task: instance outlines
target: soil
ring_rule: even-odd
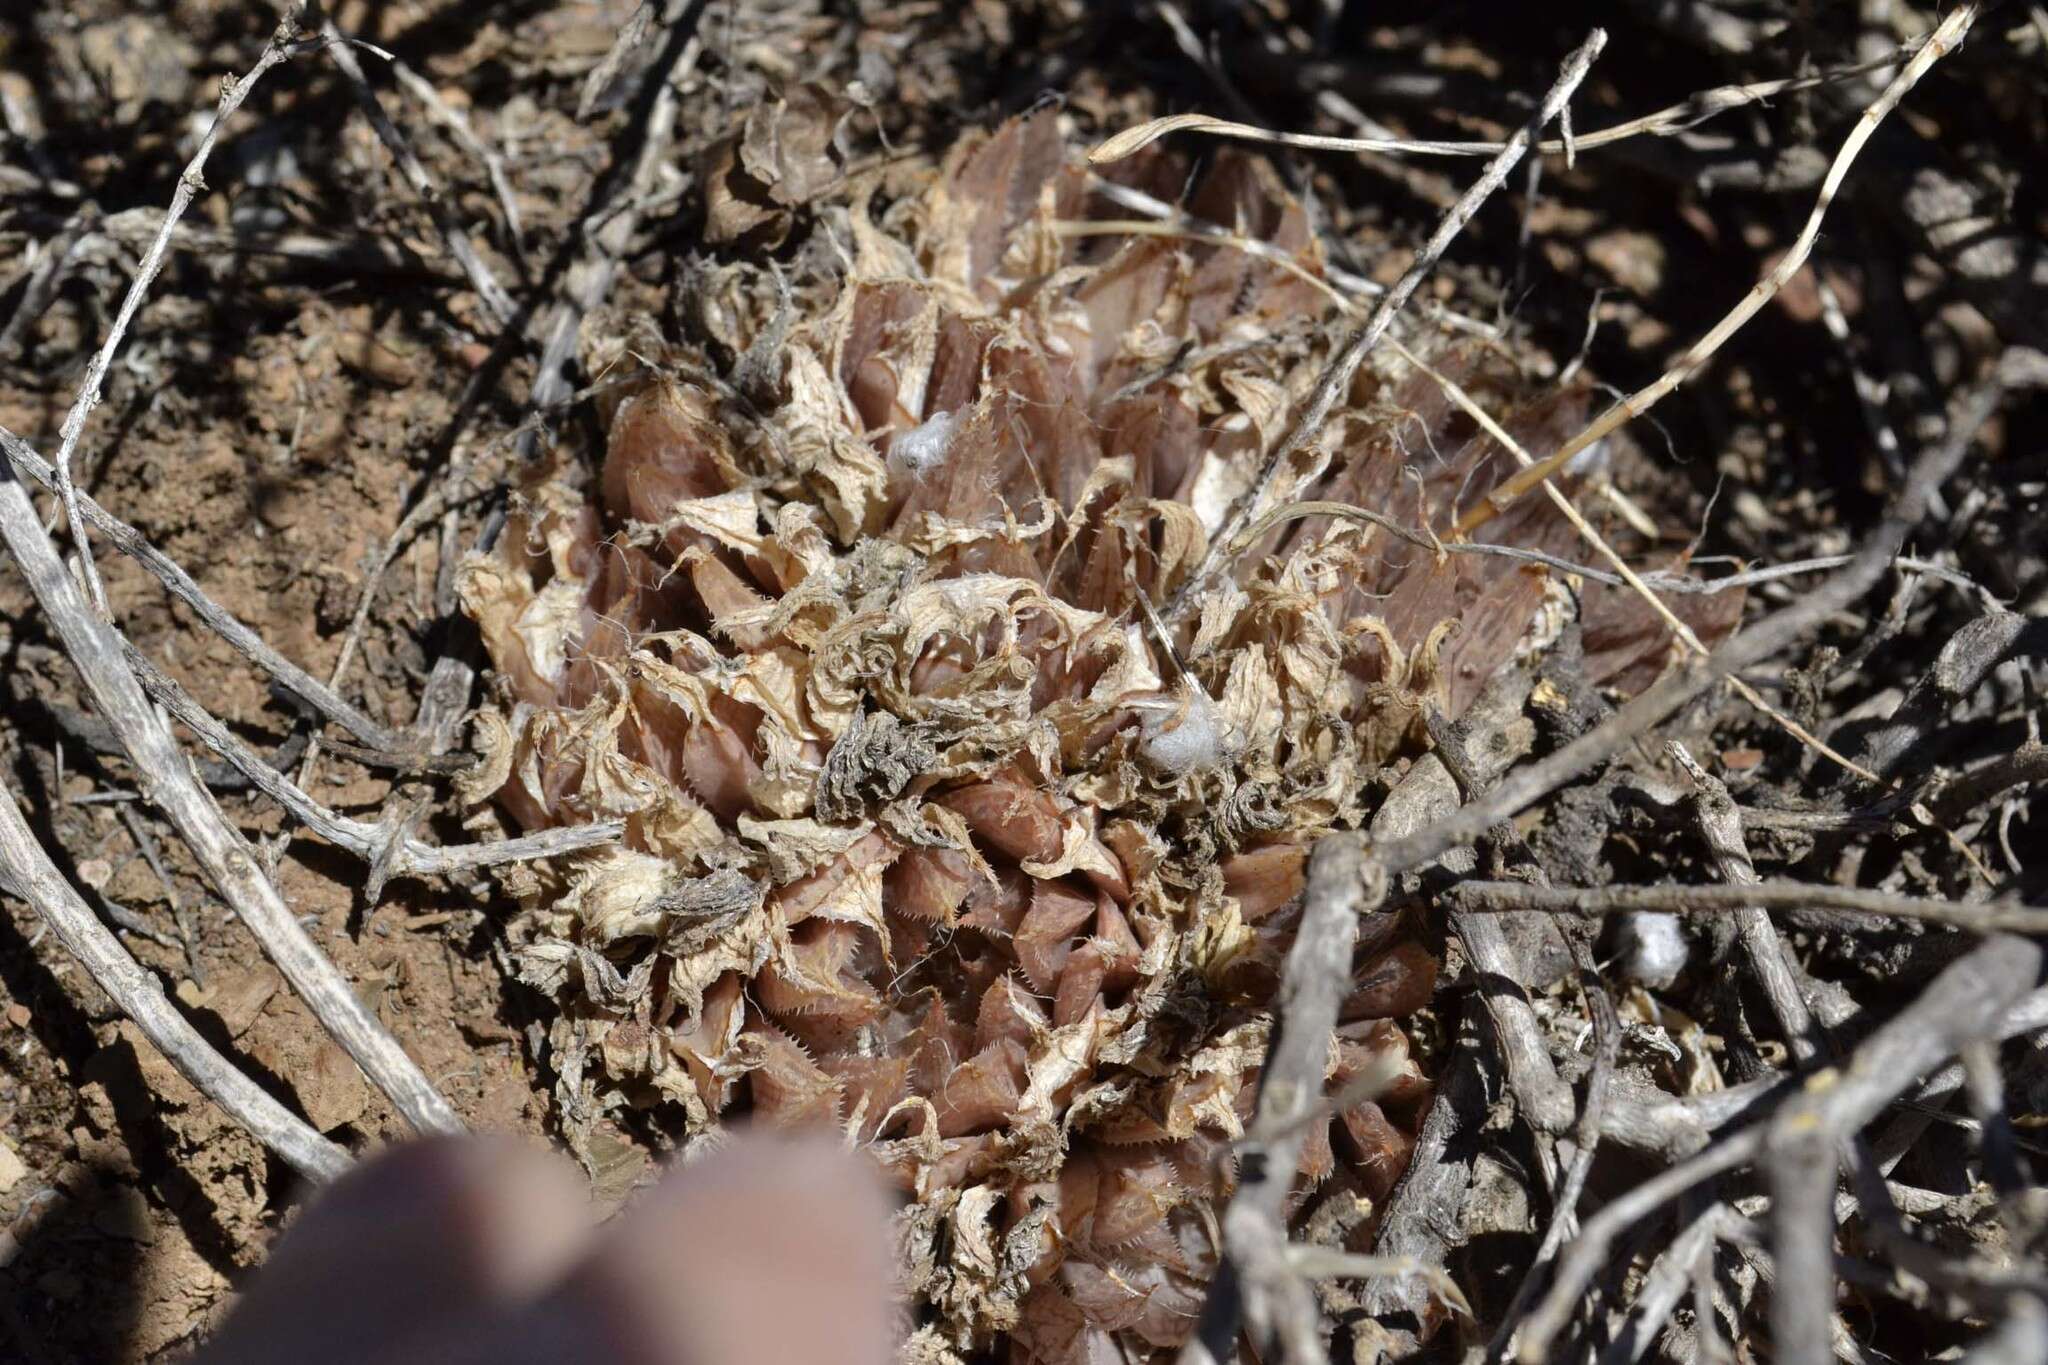
[[[365,588],[375,595],[340,691],[391,727],[410,724],[428,668],[454,640],[445,573],[494,506],[488,490],[410,538],[375,584],[365,582],[402,519],[457,457],[505,468],[535,367],[523,349],[501,364],[493,327],[326,57],[312,50],[273,72],[220,142],[181,248],[135,321],[79,453],[80,486],[137,527],[281,653],[323,678],[336,666]],[[0,898],[0,1355],[52,1362],[176,1360],[204,1338],[295,1205],[294,1178],[180,1078],[47,938],[34,910]],[[225,73],[250,67],[275,17],[254,0],[82,0],[21,6],[1,20],[0,327],[24,297],[23,262],[92,210],[57,296],[0,357],[0,424],[50,455],[66,411]],[[589,328],[646,317],[671,326],[703,219],[686,178],[707,148],[771,87],[817,77],[879,104],[890,149],[929,151],[1056,90],[1094,133],[1190,106],[1236,115],[1155,18],[1046,0],[962,5],[712,5],[700,24],[705,53],[687,87],[673,187]],[[78,686],[17,576],[0,570],[0,770],[64,872],[140,931],[122,937],[220,1047],[333,1138],[359,1150],[402,1136],[402,1126],[266,963],[166,826],[132,800],[133,773],[77,737]],[[1469,228],[1425,294],[1470,310],[1516,309],[1530,362],[1553,373],[1582,359],[1600,380],[1633,389],[1717,318],[1788,244],[1810,196],[1734,190],[1711,196],[1656,168],[1666,144],[1652,143],[1640,173],[1547,168],[1542,198],[1527,215],[1506,195]],[[396,53],[506,156],[519,238],[474,156],[378,73],[371,79],[515,296],[543,298],[581,241],[579,222],[634,111],[622,97],[577,118],[584,83],[636,6],[629,0],[353,2],[334,7],[342,29]],[[1777,561],[1843,550],[1889,486],[1809,270],[1682,396],[1618,448],[1620,476],[1679,548]],[[266,801],[236,793],[223,808],[266,851],[287,902],[473,1127],[549,1136],[551,1083],[525,1043],[536,1005],[502,970],[495,931],[507,903],[493,883],[394,882],[372,906],[354,859],[293,829]],[[1499,91],[1540,91],[1595,17],[1612,25],[1611,61],[1588,86],[1580,123],[1606,124],[1726,80],[1724,66],[1623,5],[1579,22],[1420,6],[1340,27],[1348,49],[1488,93],[1446,118],[1409,106],[1390,116],[1429,136],[1494,136],[1513,123]],[[1929,384],[1956,382],[1998,349],[1996,330],[1861,207],[1847,205],[1824,270],[1859,337],[1903,318]],[[275,752],[307,724],[255,671],[128,559],[98,552],[115,618],[133,640],[258,749]],[[1277,159],[1312,182],[1344,254],[1372,279],[1392,280],[1469,174],[1463,163],[1305,160]],[[2007,472],[1976,487],[1977,512],[1953,547],[1962,568],[2023,611],[2045,591],[2035,542],[2041,455],[2004,440],[2037,406],[2016,408],[1986,439]],[[1737,787],[1799,774],[1802,752],[1752,718],[1691,718]],[[1940,607],[1913,602],[1896,635],[1917,642],[1825,704],[1840,712],[1899,690],[1940,642]],[[322,753],[311,789],[337,810],[374,821],[395,795],[390,775]],[[1268,126],[1323,130],[1303,81],[1245,55],[1240,81]],[[339,257],[221,249],[234,234],[315,236]],[[620,1196],[658,1154],[622,1131],[604,1184]],[[440,839],[469,837],[443,781],[428,816]],[[550,438],[585,455],[594,447],[586,413],[570,412]],[[1928,96],[1930,135],[1961,97],[1949,86]],[[2007,117],[2026,99],[1993,79],[1981,93]],[[853,120],[862,155],[882,155],[873,117]],[[1864,626],[1842,621],[1824,645],[1852,651]],[[2041,226],[2035,190],[2017,190],[2012,213]],[[1756,124],[1797,131],[1797,99]],[[1938,842],[1906,850],[1945,877]],[[1794,593],[1781,584],[1755,594],[1758,611]]]
[[[0,1197],[12,1234],[15,1330],[52,1360],[151,1359],[204,1329],[292,1203],[293,1182],[235,1125],[197,1096],[71,964],[52,956],[33,911],[10,899],[0,937],[0,974],[6,996],[0,1130],[24,1168]],[[221,604],[307,668],[324,675],[336,661],[366,565],[396,522],[418,444],[451,409],[437,385],[377,383],[343,360],[375,316],[377,305],[312,297],[278,309],[217,372],[195,367],[126,399],[118,439],[96,449],[92,493],[129,514]],[[169,880],[160,879],[116,805],[80,799],[128,789],[123,766],[65,738],[52,709],[76,705],[75,681],[41,637],[10,633],[4,705],[20,740],[9,761],[41,835],[71,875],[158,928],[171,943],[126,937],[209,1034],[334,1138],[354,1144],[399,1136],[393,1114],[281,981],[162,824],[144,823]],[[245,795],[225,798],[232,819],[270,851],[285,899],[472,1126],[539,1132],[542,1114],[496,966],[480,946],[477,897],[448,886],[396,883],[372,913],[362,902],[360,868],[333,848],[290,834],[274,809]],[[166,600],[154,580],[122,558],[105,559],[113,609],[136,640],[238,732],[269,749],[295,721],[240,656]],[[376,718],[407,724],[426,654],[415,629],[430,616],[436,547],[429,541],[388,576],[349,689]],[[386,777],[332,759],[321,762],[315,790],[335,809],[374,818],[391,790]],[[50,429],[52,396],[11,384],[0,399],[0,424],[24,433]],[[12,623],[30,619],[25,591],[12,579],[0,587],[0,609]],[[192,923],[194,954],[176,944],[178,904]],[[175,319],[156,318],[167,334],[189,336]]]

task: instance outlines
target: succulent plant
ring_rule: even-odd
[[[913,1358],[1066,1363],[1162,1359],[1189,1334],[1217,1259],[1215,1215],[1232,1185],[1231,1145],[1250,1115],[1312,839],[1371,816],[1373,774],[1417,751],[1424,705],[1455,714],[1497,670],[1555,638],[1573,604],[1556,577],[1514,558],[1444,554],[1326,515],[1285,519],[1248,546],[1213,543],[1231,509],[1265,515],[1308,486],[1426,531],[1504,477],[1507,455],[1463,426],[1431,381],[1368,368],[1312,448],[1271,487],[1254,477],[1327,360],[1332,332],[1322,254],[1302,210],[1251,157],[1217,156],[1184,199],[1189,214],[1266,245],[1256,253],[1203,237],[1100,232],[1107,204],[1049,109],[965,140],[921,184],[855,177],[820,203],[796,284],[738,265],[699,276],[694,344],[587,337],[591,363],[609,375],[601,476],[564,457],[527,481],[496,549],[466,564],[463,594],[494,661],[502,705],[479,718],[485,761],[468,786],[526,828],[623,818],[623,844],[521,884],[521,974],[557,1004],[546,1042],[571,1138],[608,1110],[658,1110],[669,1130],[694,1137],[729,1119],[837,1126],[901,1184],[904,1289]],[[1346,1201],[1328,1226],[1363,1249],[1431,1095],[1399,1020],[1429,1003],[1437,961],[1399,920],[1366,925],[1329,1080],[1371,1090],[1313,1133],[1296,1203]],[[1589,590],[1582,615],[1597,676],[1661,668],[1665,640],[1621,600]],[[1490,522],[1484,540],[1567,554],[1571,531],[1539,497]],[[1438,344],[1436,360],[1499,406],[1517,406],[1514,372],[1477,345]],[[1124,185],[1179,199],[1187,167],[1158,153],[1113,169]],[[1551,395],[1515,419],[1532,444],[1571,419],[1577,399]],[[1212,554],[1230,570],[1174,620],[1162,609]]]

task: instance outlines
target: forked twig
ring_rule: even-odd
[[[461,1131],[455,1112],[385,1027],[359,1000],[335,965],[323,954],[259,868],[246,843],[195,776],[125,660],[116,631],[94,611],[63,566],[21,482],[8,470],[0,470],[0,532],[98,709],[122,741],[144,795],[168,815],[210,879],[328,1031],[412,1125],[424,1131]]]
[[[536,834],[493,842],[446,846],[431,846],[409,836],[401,826],[368,824],[340,814],[323,805],[245,745],[131,643],[123,640],[124,656],[146,691],[253,786],[322,838],[383,869],[386,877],[444,875],[512,862],[554,857],[615,842],[623,833],[624,821],[604,821],[559,827]]]
[[[1777,1273],[1771,1316],[1773,1338],[1785,1360],[1828,1360],[1829,1320],[1834,1308],[1833,1193],[1840,1148],[1931,1066],[1994,1034],[2007,1010],[2036,984],[2044,959],[2040,944],[2008,936],[1991,938],[1951,965],[1907,1008],[1874,1033],[1842,1068],[1825,1071],[1791,1097],[1770,1119],[1767,1148],[1772,1205],[1772,1247]]]
[[[112,515],[86,494],[76,494],[81,513],[116,546],[154,575],[172,594],[187,604],[209,628],[288,690],[330,720],[375,749],[402,752],[406,746],[400,736],[374,720],[268,645],[255,631],[212,601],[183,568],[149,543],[134,527]],[[57,487],[55,471],[27,443],[0,426],[0,447],[15,470],[51,490]]]
[[[1783,1037],[1796,1061],[1803,1065],[1818,1059],[1822,1047],[1815,1034],[1815,1023],[1800,991],[1797,966],[1764,907],[1752,906],[1734,911],[1738,941],[1750,969],[1778,1021]],[[1752,886],[1759,880],[1743,834],[1740,811],[1724,783],[1705,770],[1680,741],[1671,741],[1666,750],[1695,787],[1694,816],[1722,880],[1730,886]]]
[[[170,1003],[156,977],[138,964],[52,864],[17,807],[13,792],[0,784],[0,885],[32,906],[91,977],[184,1077],[301,1175],[323,1182],[339,1175],[350,1164],[347,1153],[286,1108],[217,1052]]]
[[[1526,1365],[1537,1365],[1552,1358],[1550,1347],[1581,1303],[1586,1286],[1605,1261],[1618,1235],[1679,1195],[1753,1160],[1763,1149],[1763,1131],[1756,1126],[1737,1131],[1707,1149],[1634,1186],[1602,1208],[1584,1223],[1576,1240],[1565,1250],[1549,1289],[1517,1330],[1515,1357]]]
[[[94,608],[103,616],[108,612],[105,592],[92,558],[70,465],[91,412],[99,403],[105,377],[114,355],[167,256],[175,226],[204,182],[202,171],[220,131],[267,71],[292,56],[301,34],[298,9],[295,5],[279,22],[254,67],[241,79],[223,76],[218,108],[190,161],[180,175],[170,205],[155,236],[143,258],[104,341],[88,365],[77,396],[60,430],[60,444],[55,461],[56,483]]]
[[[1857,156],[1878,126],[1931,68],[1961,42],[1978,14],[1979,5],[1967,2],[1948,15],[1872,105],[1864,110],[1830,166],[1810,214],[1792,246],[1736,306],[1656,381],[1616,403],[1550,456],[1504,481],[1458,521],[1457,530],[1464,535],[1486,522],[1514,500],[1566,467],[1571,459],[1630,420],[1638,418],[1693,375],[1785,285],[1807,260],[1826,214]]]

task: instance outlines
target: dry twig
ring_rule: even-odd
[[[1797,968],[1766,911],[1761,906],[1738,909],[1734,913],[1738,938],[1746,961],[1777,1018],[1780,1029],[1796,1060],[1805,1065],[1819,1057],[1821,1046],[1814,1034],[1814,1021],[1801,994]],[[1700,766],[1685,747],[1674,740],[1666,750],[1695,786],[1694,815],[1723,881],[1733,886],[1754,885],[1759,881],[1742,832],[1740,812],[1724,784]]]
[[[196,778],[128,666],[117,633],[90,606],[63,567],[21,483],[8,471],[0,480],[0,532],[97,707],[123,741],[145,796],[166,813],[214,884],[326,1028],[409,1122],[423,1131],[460,1131],[462,1123],[400,1045],[355,995],[344,977],[313,941],[260,870],[247,845]]]
[[[1745,884],[1702,886],[1662,885],[1614,885],[1598,888],[1549,887],[1512,882],[1465,881],[1444,891],[1443,898],[1456,910],[1486,913],[1535,910],[1594,918],[1637,910],[1673,913],[1737,913],[1750,904],[1766,910],[1833,909],[1872,916],[1914,920],[1981,933],[2048,933],[2048,909],[1997,902],[1961,903],[1928,899],[1864,888],[1807,883],[1794,880],[1769,880]]]
[[[301,1175],[324,1182],[337,1176],[350,1164],[347,1154],[282,1105],[215,1050],[169,1002],[156,978],[134,960],[51,863],[18,809],[12,792],[0,785],[0,886],[32,906],[93,979],[183,1076]]]
[[[318,21],[324,51],[347,79],[360,107],[405,179],[417,195],[460,268],[496,321],[508,325],[518,314],[517,306],[480,256],[466,229],[451,216],[438,185],[419,160],[402,132],[395,125],[370,87],[350,41],[323,12],[318,0],[307,0],[308,13]]]
[[[1566,467],[1571,459],[1627,422],[1638,418],[1703,367],[1709,358],[1776,295],[1804,263],[1817,237],[1823,220],[1858,154],[1882,121],[1933,66],[1962,42],[1977,14],[1977,4],[1963,4],[1940,24],[1874,103],[1865,109],[1834,159],[1807,220],[1793,244],[1745,298],[1651,385],[1621,400],[1547,458],[1502,482],[1478,506],[1461,517],[1456,528],[1464,535],[1488,521],[1506,505]]]
[[[251,784],[320,837],[394,876],[446,875],[511,862],[543,859],[613,843],[623,834],[623,821],[603,821],[557,828],[534,835],[483,843],[435,847],[411,838],[400,826],[367,824],[342,815],[321,804],[249,748],[130,643],[123,641],[124,656],[147,692]]]
[[[112,515],[83,493],[77,495],[79,509],[114,545],[150,571],[174,595],[189,605],[205,624],[295,696],[375,749],[394,751],[404,747],[398,736],[274,650],[252,629],[212,601],[184,569],[154,547],[134,527]],[[0,426],[0,446],[15,471],[50,489],[58,487],[55,472],[27,443]]]
[[[1959,466],[2004,386],[2003,374],[1995,374],[1965,404],[1942,443],[1924,452],[1916,461],[1893,508],[1848,564],[1802,599],[1745,629],[1703,658],[1691,658],[1591,730],[1541,760],[1511,774],[1481,800],[1377,852],[1391,874],[1429,862],[1448,849],[1469,843],[1498,821],[1509,818],[1623,748],[1727,676],[1773,655],[1869,589],[1899,552],[1907,536],[1923,516],[1932,492]]]
[[[1665,108],[1610,127],[1535,144],[1544,155],[1572,155],[1639,136],[1672,136],[1689,131],[1721,114],[1785,94],[1836,83],[1888,68],[1916,54],[1925,43],[1925,38],[1883,56],[1784,79],[1721,86],[1703,90]],[[1183,130],[1223,138],[1304,149],[1415,156],[1477,156],[1498,154],[1507,144],[1487,141],[1340,137],[1271,130],[1198,113],[1183,113],[1153,119],[1108,138],[1091,151],[1089,161],[1098,165],[1124,159],[1163,137]]]
[[[1218,576],[1229,567],[1225,548],[1236,545],[1245,526],[1263,506],[1288,503],[1304,481],[1299,473],[1284,485],[1276,482],[1289,461],[1298,459],[1315,444],[1336,404],[1349,390],[1358,369],[1394,321],[1405,303],[1481,205],[1501,186],[1533,142],[1537,130],[1560,116],[1607,42],[1604,30],[1594,29],[1585,44],[1568,58],[1558,79],[1544,97],[1533,119],[1489,162],[1483,173],[1446,213],[1409,268],[1376,304],[1371,314],[1335,353],[1299,414],[1266,455],[1259,470],[1212,537],[1203,558],[1161,613],[1169,623],[1179,620],[1214,589]]]
[[[56,483],[93,605],[103,617],[108,610],[103,584],[94,565],[70,465],[90,414],[99,403],[106,374],[120,343],[168,254],[174,228],[198,191],[206,186],[202,173],[219,133],[265,73],[294,54],[302,35],[296,7],[281,19],[255,65],[243,78],[223,77],[218,108],[190,161],[181,173],[169,207],[102,344],[90,362],[78,394],[60,430],[60,445],[55,461]]]
[[[1279,1027],[1261,1081],[1257,1115],[1238,1151],[1239,1183],[1220,1219],[1226,1260],[1212,1285],[1200,1324],[1181,1356],[1184,1365],[1205,1365],[1230,1359],[1240,1326],[1249,1331],[1262,1355],[1295,1363],[1326,1360],[1319,1310],[1307,1284],[1289,1260],[1283,1205],[1299,1165],[1307,1130],[1301,1118],[1320,1105],[1331,1036],[1348,982],[1359,917],[1377,904],[1385,885],[1369,881],[1374,871],[1357,836],[1332,835],[1319,842],[1311,855],[1301,928],[1289,953],[1276,1004]]]

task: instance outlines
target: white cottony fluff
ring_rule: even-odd
[[[891,471],[915,481],[923,481],[945,461],[958,425],[958,414],[943,411],[934,414],[919,425],[896,434],[890,446],[887,458]]]
[[[1163,773],[1176,777],[1215,766],[1225,757],[1226,725],[1221,711],[1199,686],[1188,685],[1176,695],[1148,706],[1143,722],[1139,749],[1145,761]]]
[[[1606,471],[1611,453],[1610,442],[1603,437],[1572,456],[1566,463],[1565,472],[1569,477],[1580,478],[1590,477]]]

